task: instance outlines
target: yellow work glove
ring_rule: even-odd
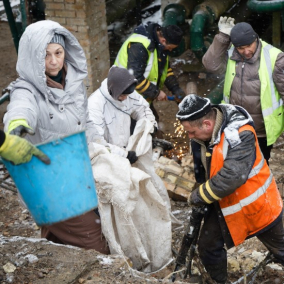
[[[9,134],[16,135],[22,137],[26,134],[34,135],[35,134],[34,130],[30,127],[25,119],[18,119],[16,120],[12,120],[9,124],[7,133],[8,132]]]
[[[15,135],[10,135],[6,133],[5,141],[4,142],[0,148],[0,156],[16,165],[23,163],[29,162],[34,154],[36,157],[46,164],[50,164],[50,159],[41,151],[29,142],[26,140]]]

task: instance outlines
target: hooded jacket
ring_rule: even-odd
[[[240,54],[239,54],[235,48],[230,59],[236,61],[236,74],[232,83],[230,97],[230,104],[238,105],[244,107],[252,117],[254,121],[256,133],[258,137],[266,137],[266,134],[260,102],[261,84],[259,76],[260,54],[262,46],[260,41],[253,57],[248,60],[244,61]],[[202,61],[207,71],[218,74],[225,74],[227,67],[228,55],[228,51],[231,42],[229,36],[222,33],[220,33],[214,37],[213,42],[203,57]],[[283,71],[284,61],[284,54],[283,52],[278,55],[273,71],[273,81],[283,101],[284,98],[284,75]]]
[[[283,207],[281,198],[274,179],[264,159],[259,147],[254,147],[258,144],[255,134],[251,117],[244,109],[238,106],[225,105],[214,106],[217,113],[215,125],[210,143],[206,145],[204,142],[196,140],[192,143],[200,145],[199,155],[195,144],[194,159],[194,163],[202,165],[205,170],[201,171],[196,171],[196,175],[199,175],[199,180],[202,184],[192,193],[192,199],[194,203],[207,204],[213,203],[218,213],[219,221],[224,233],[223,236],[229,248],[232,244],[232,240],[228,237],[232,236],[235,245],[240,244],[246,238],[266,229],[271,226],[274,222],[278,222]],[[229,227],[230,235],[226,233]]]
[[[153,114],[149,107],[149,103],[140,95],[135,91],[131,94],[123,101],[116,100],[109,94],[107,78],[102,83],[99,89],[98,89],[89,97],[88,106],[91,120],[95,125],[100,136],[104,143],[106,142],[111,152],[117,154],[123,157],[127,157],[127,151],[125,150],[130,136],[130,130],[131,118],[137,121],[144,118],[150,120],[154,126],[157,126],[154,115]],[[128,86],[132,83],[128,82]]]
[[[96,129],[89,118],[87,107],[87,99],[86,90],[83,81],[87,76],[87,68],[85,55],[83,50],[76,38],[66,29],[57,23],[49,20],[45,20],[34,23],[28,26],[21,38],[19,46],[18,61],[16,66],[19,77],[16,81],[10,84],[10,102],[7,108],[7,112],[4,117],[5,131],[8,128],[10,121],[18,119],[25,119],[30,127],[35,131],[35,135],[27,135],[26,138],[34,144],[40,143],[61,137],[87,129],[86,133],[89,140],[95,141],[97,137]],[[48,87],[46,82],[45,65],[46,48],[55,33],[63,35],[65,39],[65,63],[67,67],[67,71],[64,90],[55,88]]]

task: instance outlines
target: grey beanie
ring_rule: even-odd
[[[115,66],[112,66],[109,71],[108,76],[107,87],[108,85],[108,90],[111,96],[116,100],[118,100],[118,97],[123,94],[128,94],[130,89],[133,89],[134,92],[134,85],[136,86],[137,82],[136,78],[131,74],[130,73],[127,69]],[[126,91],[125,93],[123,92]]]
[[[251,25],[245,22],[242,22],[237,24],[232,28],[230,36],[232,44],[236,47],[244,46],[249,45],[255,41],[258,37],[257,33],[254,31]]]
[[[53,37],[50,42],[50,43],[54,43],[59,44],[65,49],[65,40],[63,35],[57,34],[55,33]]]
[[[193,121],[198,119],[204,116],[208,113],[209,113],[212,107],[210,101],[210,99],[200,97],[194,94],[189,94],[184,98],[178,106],[179,110],[176,116],[179,120],[183,121],[187,120],[188,121]]]

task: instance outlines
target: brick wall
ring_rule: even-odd
[[[103,0],[45,0],[46,8],[45,12],[46,14],[46,19],[52,20],[58,22],[74,34],[84,49],[86,55],[88,67],[88,79],[85,84],[88,85],[88,96],[99,87],[103,79],[106,78],[110,65],[109,49],[108,42],[105,1]]]

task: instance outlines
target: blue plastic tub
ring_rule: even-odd
[[[38,145],[38,148],[48,155],[51,161],[51,165],[46,165],[35,157],[28,163],[15,165],[3,159],[5,165],[16,185],[22,197],[35,221],[39,226],[48,225],[68,219],[85,213],[97,207],[98,203],[92,169],[88,153],[86,137],[85,132],[81,132],[55,140],[45,144]]]

